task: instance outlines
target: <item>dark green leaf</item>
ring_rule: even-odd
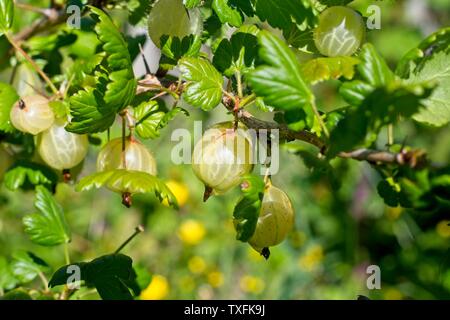
[[[201,58],[184,58],[180,60],[179,66],[183,77],[187,82],[186,88],[183,97],[185,101],[195,107],[199,107],[206,111],[210,110],[219,105],[222,99],[222,92],[223,80],[222,76],[213,66],[209,61]]]
[[[35,207],[38,209],[39,213],[28,215],[23,218],[23,222],[25,226],[25,231],[33,242],[45,246],[53,246],[69,242],[70,240],[70,231],[65,218],[64,213],[60,205],[55,200],[47,189],[42,186],[36,186],[36,196]]]
[[[363,79],[369,84],[375,87],[386,86],[390,84],[394,79],[394,74],[389,68],[386,62],[378,53],[372,44],[368,43],[362,47],[359,57],[361,59],[361,63],[358,66],[358,70]]]
[[[161,38],[161,50],[163,55],[161,58],[160,64],[166,69],[172,68],[177,65],[179,60],[184,57],[196,57],[199,55],[202,43],[200,35],[191,35],[187,36],[182,39],[175,37],[164,35]]]
[[[0,300],[32,300],[32,298],[28,292],[21,288],[20,288],[13,290],[6,293],[4,296],[0,297]]]
[[[11,266],[14,276],[22,283],[27,283],[31,281],[37,277],[39,273],[48,271],[49,267],[43,260],[36,256],[30,252],[20,251],[13,254],[13,260]]]
[[[18,283],[18,280],[15,278],[13,273],[11,267],[8,262],[4,257],[0,256],[0,289],[4,291],[13,289]]]

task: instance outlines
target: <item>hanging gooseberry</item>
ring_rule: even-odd
[[[326,56],[334,57],[337,56],[349,56],[355,53],[358,49],[363,41],[365,34],[365,28],[363,19],[357,12],[347,7],[341,6],[335,6],[329,8],[322,12],[319,18],[319,23],[314,32],[314,38],[315,44],[320,53]]]
[[[134,138],[129,137],[125,139],[125,148],[123,153],[122,150],[122,138],[117,138],[110,141],[103,147],[98,156],[97,161],[97,170],[98,172],[117,169],[125,169],[145,172],[150,174],[156,176],[157,172],[157,168],[156,161],[151,153],[144,145]],[[124,160],[123,156],[125,156],[125,164]]]
[[[15,104],[11,110],[10,117],[13,126],[20,131],[34,135],[36,135],[50,128],[54,122],[54,114],[49,104],[49,100],[43,96],[37,95],[23,97]]]
[[[43,161],[51,167],[57,170],[66,170],[75,167],[83,161],[87,154],[89,144],[87,135],[80,135],[69,132],[65,130],[66,121],[61,120],[57,120],[52,127],[51,127],[46,131],[44,131],[38,140],[38,152]]]
[[[211,194],[221,195],[240,183],[242,176],[251,172],[253,168],[253,161],[252,138],[245,127],[241,125],[235,131],[233,122],[225,122],[216,125],[206,131],[199,142],[195,146],[192,158],[192,166],[195,174],[205,185],[205,192],[204,200],[205,202]]]
[[[171,36],[180,38],[180,39],[191,34],[199,34],[201,31],[202,25],[199,13],[195,9],[188,11],[184,5],[182,0],[160,0],[155,3],[150,13],[148,20],[148,29],[149,35],[154,44],[159,48],[161,48],[160,38],[164,35]]]
[[[291,201],[284,191],[269,184],[265,189],[259,216],[254,234],[252,236],[248,242],[255,250],[261,253],[264,257],[268,258],[270,252],[268,248],[276,245],[280,243],[285,239],[287,235],[292,229],[294,225],[294,210]]]

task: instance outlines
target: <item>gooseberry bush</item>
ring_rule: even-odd
[[[133,203],[133,194],[150,194],[177,210],[177,199],[157,171],[157,150],[148,150],[143,141],[160,138],[160,132],[176,117],[189,117],[189,108],[213,114],[224,108],[230,116],[206,130],[192,151],[192,170],[205,186],[204,201],[240,187],[242,194],[232,214],[237,240],[246,242],[268,260],[271,248],[286,239],[296,219],[302,219],[302,208],[294,208],[289,195],[291,191],[273,183],[270,174],[258,175],[250,159],[255,155],[254,143],[248,131],[265,129],[277,134],[283,149],[301,156],[311,172],[332,179],[335,158],[368,162],[381,178],[377,189],[387,206],[410,208],[442,215],[450,211],[450,166],[433,163],[425,150],[408,147],[413,141],[394,139],[395,124],[413,121],[434,128],[447,126],[450,120],[450,28],[443,28],[430,35],[404,56],[395,68],[389,65],[374,46],[366,41],[365,13],[348,6],[350,0],[212,0],[54,1],[32,25],[16,29],[14,20],[26,7],[17,5],[11,0],[0,0],[0,35],[6,50],[2,50],[1,71],[11,75],[11,82],[0,82],[0,180],[9,191],[34,191],[36,212],[23,218],[24,232],[35,244],[47,247],[62,246],[61,255],[65,261],[41,289],[30,291],[16,289],[49,272],[49,266],[32,252],[19,252],[14,257],[0,260],[0,292],[7,298],[29,298],[70,299],[80,286],[95,288],[102,299],[133,299],[149,282],[132,264],[132,259],[120,252],[140,228],[114,252],[89,261],[70,262],[71,232],[62,208],[52,196],[58,184],[67,183],[79,192],[105,187],[122,198],[124,214]],[[131,62],[142,53],[132,51],[124,27],[116,24],[109,14],[119,11],[128,13],[128,25],[145,25],[150,39],[162,51],[158,70],[137,79]],[[331,81],[345,105],[327,112],[323,111],[316,93],[317,86]],[[79,176],[90,145],[101,145],[95,171]],[[67,9],[71,5],[80,6],[80,26],[65,24],[71,17]],[[257,118],[248,110],[255,107],[274,119],[269,121]],[[121,132],[121,137],[111,138],[110,131],[117,127]],[[17,77],[27,78],[26,86],[17,86]],[[267,136],[269,153],[273,134]],[[387,131],[387,144],[381,144]],[[301,147],[292,141],[304,142]]]

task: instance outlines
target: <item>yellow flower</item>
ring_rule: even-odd
[[[153,275],[152,279],[148,287],[141,292],[140,297],[143,300],[161,300],[165,298],[169,293],[169,285],[167,280],[164,276],[158,275]]]
[[[299,267],[304,270],[307,271],[312,271],[322,262],[323,258],[323,248],[319,245],[315,245],[311,247],[310,247],[306,252],[299,260]]]
[[[193,256],[188,262],[188,267],[191,272],[195,274],[199,274],[204,272],[206,268],[206,264],[203,258],[202,258],[198,256]]]
[[[265,286],[265,281],[260,278],[248,275],[246,275],[240,279],[240,288],[245,292],[256,294],[260,293],[264,290]]]
[[[188,220],[184,222],[183,222],[181,226],[179,227],[178,232],[178,237],[185,243],[189,245],[195,245],[199,243],[204,237],[206,232],[205,228],[203,224],[197,221],[193,220]]]
[[[384,299],[387,300],[402,300],[403,296],[403,295],[399,290],[394,288],[389,288],[391,289],[387,289],[384,294]]]
[[[210,272],[207,277],[209,283],[212,287],[217,288],[223,285],[224,279],[224,278],[222,273],[217,271],[212,271],[214,272]]]
[[[183,183],[174,180],[170,180],[166,182],[166,185],[174,195],[177,200],[179,207],[181,207],[185,205],[189,198],[189,188]],[[169,206],[167,199],[164,199],[162,203],[163,205],[168,206]]]
[[[439,222],[436,227],[436,230],[439,235],[444,238],[449,238],[450,236],[450,221],[448,220],[444,220],[440,222]]]

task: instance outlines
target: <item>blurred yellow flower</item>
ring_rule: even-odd
[[[188,262],[188,267],[191,272],[195,274],[199,274],[204,272],[206,268],[206,264],[203,258],[198,256],[193,256]]]
[[[212,287],[217,288],[223,285],[224,279],[224,278],[222,273],[217,271],[212,271],[214,272],[210,272],[207,277],[209,283]]]
[[[181,290],[185,292],[191,292],[195,289],[196,283],[195,285],[195,280],[190,276],[184,276],[180,281],[181,286],[180,289]]]
[[[248,275],[244,276],[240,279],[240,288],[245,292],[256,294],[260,293],[264,290],[265,286],[265,282],[261,278]]]
[[[170,180],[166,182],[166,185],[174,195],[177,200],[179,207],[183,207],[187,202],[189,198],[189,188],[183,183],[174,180]],[[163,205],[168,206],[169,206],[167,199],[164,199],[162,203]]]
[[[450,236],[450,221],[448,220],[444,220],[440,222],[439,222],[436,227],[436,230],[439,235],[444,238],[449,238]]]
[[[183,222],[181,226],[179,227],[178,232],[178,237],[185,243],[191,245],[195,245],[199,243],[204,237],[206,233],[206,229],[202,223],[194,220],[188,220],[184,222]]]
[[[169,293],[169,285],[167,280],[164,276],[160,275],[153,275],[152,279],[148,287],[141,292],[140,297],[143,300],[161,300],[165,298]]]
[[[403,295],[399,290],[394,288],[389,288],[391,289],[387,289],[384,293],[384,299],[387,300],[402,300],[403,296]]]
[[[317,268],[317,267],[322,261],[324,256],[323,252],[323,248],[319,245],[315,245],[311,247],[310,247],[302,257],[300,257],[299,262],[299,267],[304,270],[307,271],[312,271]]]

